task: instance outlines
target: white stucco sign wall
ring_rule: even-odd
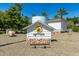
[[[39,44],[37,45],[42,44],[46,45],[50,44],[51,38],[51,31],[53,31],[53,28],[49,26],[46,24],[45,25],[46,18],[43,16],[36,16],[32,17],[32,24],[27,27],[26,27],[23,29],[27,31],[27,32],[26,36],[27,34],[27,38],[30,42],[30,44],[33,44],[31,45],[36,44],[36,45]]]
[[[47,22],[46,21],[46,17],[42,16],[35,16],[33,17],[32,18],[32,23],[34,23],[38,21],[42,22],[43,23]]]
[[[67,31],[67,26],[66,22],[51,22],[53,23],[48,23],[48,25],[56,29],[55,32],[57,31],[58,32],[63,32]]]
[[[53,23],[48,23],[48,25],[60,31],[61,29],[61,22],[57,22]]]
[[[47,31],[48,30],[42,29],[44,30],[46,31],[44,31],[40,33],[35,32],[35,30],[31,32],[27,33],[27,38],[30,39],[51,39],[51,32]]]

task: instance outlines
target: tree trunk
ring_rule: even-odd
[[[61,18],[62,21],[63,19],[63,15],[62,14],[60,18]]]

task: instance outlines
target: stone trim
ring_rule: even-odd
[[[50,45],[51,40],[49,39],[29,39],[30,46],[31,45]]]

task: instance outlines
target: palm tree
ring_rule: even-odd
[[[42,12],[42,16],[46,17],[46,21],[49,20],[48,17],[48,13],[46,12]]]
[[[49,15],[45,12],[42,12],[42,16],[48,17],[47,16]]]
[[[37,15],[34,13],[32,13],[32,17],[35,16]]]
[[[58,12],[57,11],[57,16],[62,19],[63,19],[63,16],[68,14],[66,10],[64,8],[60,8]]]

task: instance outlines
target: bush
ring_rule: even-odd
[[[15,32],[18,34],[25,34],[26,32],[22,30],[19,30]]]
[[[1,30],[0,33],[1,34],[2,34]]]
[[[73,26],[72,29],[73,32],[79,32],[79,27],[77,26]]]
[[[4,31],[0,31],[0,34],[4,34],[6,32]]]

